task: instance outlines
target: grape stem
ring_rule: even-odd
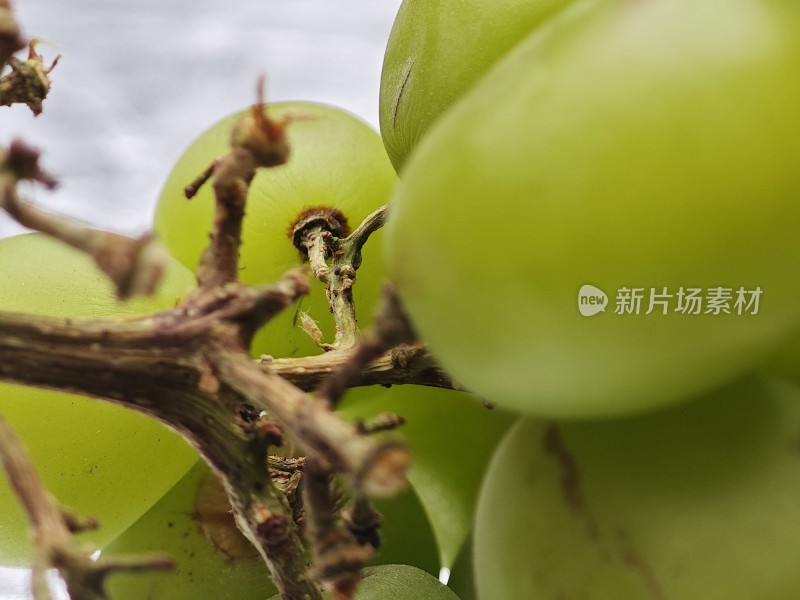
[[[282,415],[302,414],[308,405],[306,394],[280,379],[294,392],[284,396],[285,389],[274,391],[268,378],[247,355],[245,343],[250,329],[306,291],[307,281],[298,271],[268,289],[255,290],[237,282],[211,291],[200,288],[182,306],[153,316],[126,321],[86,321],[8,314],[0,314],[0,379],[53,388],[111,400],[147,414],[169,424],[194,445],[224,483],[241,529],[266,560],[270,573],[286,598],[321,600],[319,589],[307,575],[303,548],[285,496],[273,486],[264,463],[268,445],[276,441],[274,422],[268,417],[249,420],[241,417],[244,405]],[[376,462],[364,437],[345,429],[332,412],[315,417],[307,432],[293,431],[301,441],[312,438],[306,445],[320,447],[323,439],[333,449],[331,462],[346,463],[336,452],[356,446],[361,449],[360,460],[368,464]],[[348,466],[359,473],[370,469],[357,463],[360,458],[349,458]],[[240,364],[250,365],[255,373],[238,374]]]
[[[356,309],[352,291],[356,278],[356,273],[362,262],[361,251],[369,236],[384,225],[389,205],[384,205],[366,217],[362,223],[349,236],[342,238],[337,236],[338,231],[326,225],[330,220],[329,209],[321,208],[319,214],[304,211],[302,220],[297,224],[293,233],[293,238],[298,248],[307,254],[311,270],[315,277],[326,285],[326,296],[334,319],[336,332],[334,342],[330,344],[318,344],[326,351],[351,349],[358,345],[361,335],[356,316]]]
[[[42,57],[36,52],[37,40],[29,42],[29,52],[26,60],[20,60],[13,56],[5,58],[2,62],[10,67],[10,72],[0,79],[0,106],[9,106],[13,104],[26,104],[35,116],[41,115],[43,102],[49,92],[51,84],[49,75],[60,59],[60,55],[56,57],[49,67],[45,65]],[[4,26],[2,18],[3,14],[2,6],[0,6],[0,47],[4,44],[3,34]]]
[[[246,356],[244,342],[250,336],[239,327],[244,322],[252,329],[306,289],[300,273],[293,273],[273,288],[256,290],[235,284],[199,293],[174,310],[128,322],[86,321],[0,313],[0,379],[23,384],[54,388],[111,400],[160,419],[182,433],[196,447],[225,483],[241,528],[262,553],[275,580],[287,598],[318,597],[302,574],[307,570],[301,545],[282,494],[272,488],[262,462],[271,438],[264,417],[245,424],[239,416],[244,404],[275,417],[311,456],[320,456],[325,464],[347,474],[354,489],[384,495],[402,486],[407,457],[405,449],[395,444],[374,442],[338,419],[325,405],[283,378],[277,365],[261,365]],[[323,379],[330,367],[304,362],[309,382]],[[382,373],[399,380],[386,361],[372,377],[377,381]],[[300,368],[281,365],[300,377]]]
[[[316,394],[326,401],[330,407],[335,407],[347,389],[358,381],[364,369],[384,353],[401,344],[412,344],[417,342],[417,337],[411,326],[392,285],[385,285],[383,300],[376,312],[373,330],[367,334],[353,350],[348,359],[341,364],[331,375],[323,380]]]
[[[349,379],[349,387],[380,385],[384,386],[410,384],[459,390],[463,389],[440,367],[429,350],[424,344],[418,342],[411,344],[400,344],[382,353],[359,351],[359,346],[348,350],[342,350],[321,355],[292,358],[261,358],[261,369],[278,375],[305,391],[314,391],[332,374],[343,368],[345,364],[355,360],[362,368]],[[364,361],[369,356],[376,356],[371,360]],[[359,353],[359,358],[354,358],[355,353]]]
[[[257,290],[236,282],[214,289],[199,288],[180,307],[154,315],[126,321],[78,320],[0,312],[0,380],[61,390],[107,399],[157,418],[179,431],[195,446],[225,484],[241,529],[262,553],[275,580],[286,598],[319,598],[315,583],[303,575],[306,571],[304,553],[283,494],[273,488],[263,464],[268,445],[275,442],[274,428],[263,417],[250,422],[240,416],[245,405],[258,414],[263,410],[283,426],[309,455],[330,469],[344,473],[356,493],[387,495],[402,487],[408,458],[406,449],[395,442],[380,442],[364,436],[329,410],[325,402],[307,394],[268,367],[250,359],[245,345],[260,324],[307,290],[307,283],[299,272],[292,272],[276,285]],[[314,380],[321,379],[328,368],[310,369]]]
[[[204,253],[197,274],[198,284],[210,288],[238,280],[239,256],[243,220],[248,190],[257,168],[274,167],[285,163],[289,156],[289,147],[285,132],[289,120],[275,121],[267,115],[264,99],[264,76],[257,83],[257,101],[252,107],[250,114],[235,124],[231,139],[231,151],[225,156],[216,160],[193,182],[184,190],[188,200],[211,178],[216,199],[211,242]]]
[[[368,497],[392,495],[404,485],[409,452],[400,442],[375,440],[331,411],[347,387],[356,385],[408,383],[455,387],[410,329],[396,295],[390,292],[375,321],[375,330],[362,337],[357,326],[351,292],[364,243],[385,221],[386,206],[372,214],[349,236],[312,227],[302,238],[312,254],[312,268],[327,280],[338,331],[330,352],[321,356],[258,362],[248,355],[252,338],[263,325],[310,289],[302,271],[293,270],[272,286],[252,287],[238,281],[238,251],[248,187],[257,168],[279,165],[290,155],[283,131],[288,122],[273,122],[263,110],[263,80],[253,112],[233,129],[231,153],[215,161],[194,185],[212,180],[217,203],[210,244],[197,273],[199,286],[178,306],[158,314],[123,321],[60,318],[0,312],[0,381],[65,391],[114,402],[156,418],[181,433],[193,445],[223,483],[240,529],[260,552],[284,600],[323,600],[315,575],[332,584],[338,600],[351,600],[358,570],[370,551],[354,540],[354,532],[378,527],[368,508]],[[53,188],[56,182],[38,166],[39,152],[18,141],[0,153],[0,207],[24,225],[53,236],[89,254],[114,281],[121,296],[154,289],[167,256],[148,236],[136,239],[86,228],[64,217],[48,214],[18,197],[16,184],[27,179]],[[0,444],[9,477],[28,513],[41,551],[36,553],[34,587],[37,598],[49,598],[43,572],[52,565],[60,569],[74,599],[103,599],[102,580],[111,570],[159,567],[159,561],[87,563],[88,557],[69,551],[69,528],[75,523],[46,492],[12,436],[3,434]],[[270,445],[280,445],[283,429],[306,453],[316,491],[307,496],[316,534],[318,564],[310,572],[293,507],[271,478],[266,459]],[[342,474],[356,500],[349,517],[352,528],[342,524],[341,508],[333,501],[330,480]],[[0,0],[0,43],[5,22]],[[323,542],[331,535],[338,536],[334,545]]]
[[[333,472],[317,461],[312,460],[307,463],[304,475],[303,502],[306,510],[308,533],[313,545],[315,560],[312,575],[329,589],[334,600],[346,600],[352,597],[360,579],[360,568],[374,555],[375,547],[360,543],[339,517],[338,499],[335,493],[332,478]]]

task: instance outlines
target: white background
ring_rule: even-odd
[[[383,50],[400,0],[137,0],[16,0],[17,15],[27,35],[48,40],[39,50],[48,58],[59,52],[64,57],[53,74],[53,88],[42,115],[34,120],[26,107],[0,108],[0,144],[19,136],[43,149],[43,165],[57,176],[62,184],[54,194],[37,189],[26,190],[37,203],[109,229],[135,234],[148,228],[159,189],[174,161],[198,134],[218,119],[253,102],[257,75],[268,74],[268,100],[317,100],[342,106],[377,126],[378,89]],[[24,573],[0,569],[0,600],[29,598]],[[0,214],[0,238],[21,230]]]

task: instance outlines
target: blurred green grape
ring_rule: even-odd
[[[287,130],[290,154],[287,164],[257,171],[249,192],[240,253],[241,279],[248,284],[261,285],[275,282],[287,271],[303,262],[291,239],[291,228],[305,209],[322,207],[340,210],[351,229],[359,225],[366,216],[388,201],[396,177],[378,134],[361,120],[340,109],[322,104],[294,102],[268,105],[268,113],[273,119],[292,118]],[[214,198],[211,183],[206,184],[190,202],[185,199],[183,189],[217,158],[227,154],[232,127],[248,110],[224,118],[201,134],[175,164],[161,192],[155,216],[155,231],[170,251],[184,264],[194,270],[208,241],[214,210]],[[279,357],[312,355],[321,352],[298,325],[298,313],[302,310],[318,321],[327,340],[333,341],[334,328],[322,285],[314,280],[311,294],[280,314],[258,333],[253,344],[254,356],[265,354]],[[369,324],[385,272],[380,251],[382,232],[377,232],[365,246],[363,266],[358,272],[354,295],[361,327]]]
[[[615,420],[556,423],[529,417],[513,427],[495,455],[483,485],[477,515],[473,552],[479,600],[530,600],[559,597],[610,600],[649,598],[775,600],[800,596],[800,543],[800,453],[800,388],[782,379],[753,377],[682,405],[644,415]]]

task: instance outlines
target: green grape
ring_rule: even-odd
[[[109,556],[134,554],[161,551],[170,554],[178,565],[172,573],[140,573],[113,577],[109,585],[113,598],[120,600],[194,600],[198,598],[212,598],[216,600],[262,600],[276,591],[268,575],[266,566],[254,548],[237,529],[222,487],[204,463],[200,462],[154,506],[103,552]],[[371,564],[402,562],[421,568],[430,573],[437,572],[438,564],[433,536],[424,513],[413,491],[408,490],[393,498],[380,500],[377,505],[383,516],[384,525],[381,529],[382,548]]]
[[[396,413],[407,421],[397,432],[408,442],[412,455],[412,461],[408,474],[409,481],[425,509],[435,534],[442,567],[450,569],[471,529],[481,480],[492,452],[513,420],[511,415],[498,410],[488,410],[477,399],[466,393],[404,384],[387,389],[376,387],[351,389],[339,407],[340,414],[351,420],[359,420],[385,413]]]
[[[533,600],[556,597],[619,600],[658,598],[717,600],[775,600],[800,596],[800,543],[800,471],[797,467],[800,424],[800,388],[778,378],[751,377],[694,401],[648,414],[616,420],[555,423],[528,417],[511,429],[492,461],[479,500],[473,551],[479,600]]]
[[[75,510],[80,515],[97,517],[102,526],[98,531],[82,534],[81,539],[96,546],[102,546],[116,537],[142,514],[175,483],[196,459],[196,454],[178,435],[157,422],[136,412],[99,400],[63,393],[0,383],[0,412],[20,436],[46,485],[61,503]],[[106,318],[150,313],[173,307],[194,283],[191,273],[175,261],[168,265],[164,282],[156,296],[122,303],[117,301],[111,284],[87,256],[41,234],[29,234],[0,240],[0,310],[58,316]],[[27,521],[5,478],[0,478],[0,565],[22,565],[30,562]]]
[[[109,594],[118,600],[194,600],[206,598],[217,600],[263,600],[276,592],[263,561],[252,546],[236,528],[233,518],[220,486],[215,489],[213,485],[214,479],[205,463],[199,461],[164,497],[116,540],[102,552],[107,556],[136,554],[152,552],[166,552],[176,561],[176,567],[172,572],[123,574],[117,575],[109,580]],[[205,494],[198,494],[199,489],[205,489]]]
[[[612,1],[575,4],[521,43],[437,123],[406,166],[386,229],[388,270],[418,330],[445,367],[462,385],[500,405],[537,415],[580,417],[621,415],[677,402],[730,380],[763,362],[800,324],[797,232],[800,228],[800,173],[795,164],[800,151],[800,80],[800,15],[795,4],[734,0],[722,12],[712,0],[642,3]],[[581,314],[590,298],[581,291],[587,283],[595,286],[605,312]],[[714,289],[723,297],[730,314],[714,314]],[[685,300],[691,289],[699,290],[700,307]],[[633,289],[643,298],[637,315]]]
[[[800,338],[796,333],[793,337],[789,339],[787,343],[780,347],[772,358],[767,361],[762,367],[763,371],[789,379],[800,385]]]
[[[539,27],[572,0],[403,0],[389,38],[383,65],[380,93],[380,122],[382,136],[389,155],[398,172],[423,135],[438,118],[488,71],[495,62],[529,33]]]
[[[365,569],[364,577],[353,600],[459,600],[455,593],[428,573],[414,567],[406,565],[386,565]],[[279,596],[274,596],[269,600],[281,600]]]
[[[301,258],[291,239],[291,228],[303,210],[312,207],[332,207],[343,213],[352,230],[370,213],[388,201],[396,177],[378,135],[365,123],[338,108],[313,103],[282,103],[268,106],[269,115],[277,120],[289,116],[293,118],[287,129],[291,152],[287,164],[278,167],[259,170],[251,186],[243,228],[240,266],[242,280],[251,284],[267,284],[276,281],[289,269],[301,264]],[[177,259],[194,270],[208,241],[214,207],[212,186],[207,183],[193,200],[187,201],[183,194],[184,187],[198,176],[212,161],[228,152],[231,127],[245,112],[226,117],[201,134],[176,163],[162,190],[155,217],[155,231]],[[258,333],[253,345],[253,353],[278,357],[311,355],[320,351],[297,325],[299,310],[306,311],[319,322],[327,340],[333,340],[333,324],[321,285],[317,283],[308,297],[300,300],[297,306],[286,310]],[[355,300],[361,325],[367,324],[380,292],[380,284],[385,270],[378,250],[381,232],[364,247],[364,261],[354,288]]]

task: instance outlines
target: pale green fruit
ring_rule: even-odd
[[[786,344],[780,347],[772,358],[767,361],[763,366],[762,370],[791,380],[800,385],[800,337],[796,333]]]
[[[779,600],[800,597],[800,477],[798,443],[800,432],[800,388],[782,379],[750,378],[689,403],[641,416],[609,421],[555,423],[530,418],[520,422],[510,432],[495,455],[482,488],[475,529],[474,560],[479,600],[535,600],[552,598],[606,600],[674,599],[679,600]]]
[[[165,552],[175,560],[177,566],[172,572],[120,574],[109,579],[109,591],[112,598],[119,600],[263,600],[276,592],[264,563],[253,546],[238,532],[221,488],[204,462],[199,462],[164,497],[103,552],[107,556]]]
[[[573,0],[403,0],[392,29],[384,58],[380,95],[380,119],[381,131],[388,154],[398,171],[431,125],[460,97],[477,82],[494,63],[529,33],[537,28]]]
[[[291,228],[304,210],[313,207],[334,208],[344,215],[351,229],[357,227],[366,216],[388,201],[396,177],[378,134],[364,122],[343,110],[321,104],[294,102],[268,105],[268,113],[273,119],[293,118],[287,129],[290,152],[287,164],[257,171],[249,192],[240,253],[241,279],[248,284],[261,285],[274,283],[289,270],[302,264],[301,255],[292,243]],[[155,218],[155,231],[175,257],[194,270],[206,246],[213,219],[214,197],[211,182],[207,183],[191,201],[186,200],[182,190],[210,165],[213,160],[228,153],[232,127],[250,109],[225,118],[213,125],[198,137],[175,164],[161,192]],[[258,333],[253,345],[253,353],[280,357],[316,354],[320,351],[298,325],[298,311],[306,311],[319,322],[327,341],[333,341],[334,327],[321,284],[315,282],[311,294],[283,312]],[[358,271],[354,294],[360,325],[367,326],[379,295],[385,269],[380,256],[381,231],[366,244],[363,253],[363,265]]]
[[[406,565],[386,565],[365,569],[363,579],[353,600],[459,600],[455,593],[441,583],[431,575],[417,568]],[[281,600],[279,596],[275,596],[269,600]]]
[[[196,459],[196,454],[180,436],[154,420],[136,412],[104,401],[63,393],[0,383],[0,412],[21,438],[45,484],[61,503],[83,516],[95,516],[103,526],[98,530],[81,535],[81,541],[100,547],[115,538],[160,498],[186,471]],[[43,235],[30,234],[0,240],[0,311],[25,312],[41,315],[104,318],[118,318],[172,308],[195,282],[192,274],[175,261],[169,263],[161,289],[154,297],[137,299],[123,303],[117,302],[112,285],[87,256]],[[28,523],[4,476],[0,475],[0,565],[29,565]]]
[[[800,15],[795,4],[734,0],[723,7],[711,0],[636,3],[612,1],[575,4],[517,46],[434,127],[406,166],[386,231],[389,272],[419,332],[455,379],[467,388],[503,406],[538,415],[577,417],[621,415],[674,403],[730,380],[762,362],[800,324],[800,281],[794,265],[800,264],[800,170],[796,169],[800,148]],[[609,295],[605,311],[588,318],[579,311],[579,289],[591,283]],[[643,288],[640,314],[615,314],[623,288]],[[678,312],[679,289],[701,289],[702,315]],[[728,289],[730,314],[706,313],[712,289]],[[735,305],[740,287],[747,302],[761,289],[758,314]],[[673,296],[648,314],[650,292]]]

